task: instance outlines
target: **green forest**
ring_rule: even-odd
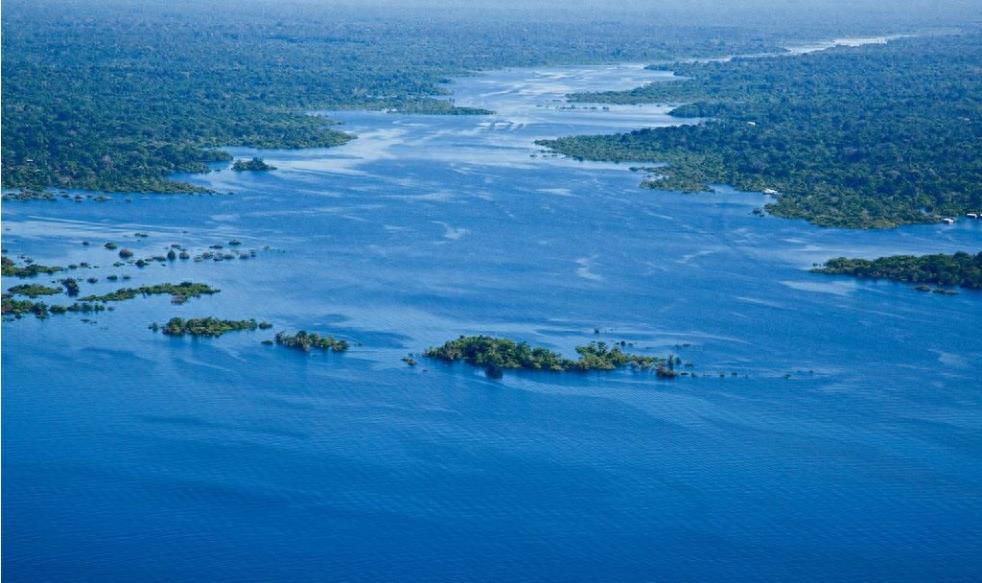
[[[677,106],[671,114],[703,123],[603,136],[577,136],[539,142],[570,157],[593,160],[667,162],[642,185],[665,190],[702,191],[714,184],[727,184],[746,191],[774,190],[780,194],[766,209],[776,216],[805,219],[822,226],[856,228],[888,228],[910,223],[928,223],[982,209],[982,35],[968,34],[901,39],[882,45],[833,49],[804,55],[743,58],[725,62],[671,64],[679,79],[621,92],[570,94],[571,101],[619,104],[656,103]]]
[[[274,18],[259,4],[245,2],[229,12],[203,3],[84,3],[13,0],[4,3],[2,49],[2,186],[34,190],[51,187],[123,192],[185,192],[197,189],[169,178],[172,173],[208,171],[209,163],[230,161],[222,147],[293,148],[336,146],[353,138],[327,118],[309,113],[333,109],[362,108],[433,114],[483,114],[484,110],[457,107],[445,98],[448,78],[484,68],[561,63],[664,59],[681,55],[713,55],[773,48],[773,35],[725,26],[670,26],[613,19],[589,24],[561,19],[487,18],[485,13],[457,20],[453,13],[425,17],[391,9],[284,5]]]

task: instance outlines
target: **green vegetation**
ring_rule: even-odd
[[[174,336],[181,336],[185,335],[218,337],[228,332],[243,330],[256,330],[259,326],[255,319],[243,320],[225,320],[212,317],[185,319],[176,317],[169,320],[165,325],[160,328],[165,335]],[[151,328],[156,330],[158,326],[154,323]]]
[[[7,290],[8,293],[16,295],[23,295],[31,298],[35,298],[40,296],[60,294],[62,290],[59,288],[46,286],[38,284],[24,284],[13,286]]]
[[[539,143],[576,159],[665,162],[669,165],[643,183],[649,188],[702,191],[712,184],[728,184],[745,191],[778,191],[777,201],[766,207],[772,214],[789,218],[804,218],[819,225],[854,228],[886,228],[904,224],[940,221],[944,217],[982,210],[982,79],[977,70],[982,58],[982,34],[898,40],[885,45],[835,49],[796,57],[745,58],[723,63],[697,63],[672,65],[683,80],[656,83],[629,91],[570,95],[573,101],[616,103],[690,103],[673,110],[673,115],[686,118],[713,118],[702,124],[642,130],[620,135],[568,137]]]
[[[52,274],[62,270],[65,268],[53,266],[46,266],[29,262],[23,266],[19,266],[12,260],[3,256],[0,260],[0,274],[5,277],[27,278],[36,276],[40,274]]]
[[[618,346],[610,347],[605,342],[594,342],[575,348],[580,357],[576,360],[566,358],[558,353],[542,347],[533,347],[524,342],[515,342],[509,339],[481,336],[462,336],[439,347],[432,347],[425,351],[424,356],[448,362],[463,361],[471,365],[484,368],[490,377],[500,377],[504,369],[543,370],[557,372],[570,371],[613,370],[627,366],[642,370],[655,369],[661,377],[674,377],[674,358],[661,359],[656,357],[625,353]]]
[[[68,306],[56,305],[49,306],[51,313],[58,314],[62,314],[68,312],[75,312],[86,313],[97,312],[113,309],[111,308],[107,308],[102,304],[87,302],[76,302]]]
[[[67,306],[59,305],[48,305],[42,302],[34,302],[30,300],[17,300],[5,292],[2,296],[2,305],[0,311],[4,317],[19,319],[25,314],[32,313],[39,319],[45,319],[50,314],[63,314],[69,312],[76,312],[87,313],[103,311],[107,309],[104,305],[85,302],[77,302]]]
[[[177,304],[183,303],[190,298],[214,294],[221,291],[204,284],[185,281],[179,284],[166,283],[149,286],[145,285],[137,288],[122,288],[110,293],[101,295],[89,295],[70,305],[47,305],[41,302],[14,299],[13,295],[20,294],[33,298],[43,295],[51,295],[61,293],[61,289],[34,284],[13,286],[3,294],[3,314],[19,318],[22,314],[33,313],[42,319],[49,314],[63,314],[69,312],[81,312],[85,313],[102,311],[107,309],[103,303],[130,300],[139,296],[162,295],[167,294],[171,296],[171,302]],[[72,277],[60,281],[69,296],[78,295],[78,282]],[[228,323],[210,318],[195,320],[188,320],[187,324],[197,329],[198,324]],[[262,329],[267,329],[272,326],[265,322],[254,325]]]
[[[74,278],[68,278],[61,280],[62,285],[63,285],[68,296],[73,297],[79,295],[80,289],[77,280]]]
[[[948,286],[958,285],[967,288],[982,289],[982,252],[975,255],[961,252],[952,255],[940,254],[920,256],[895,256],[879,258],[874,260],[841,258],[830,259],[823,265],[812,270],[819,273],[849,275],[862,278],[888,279],[902,282]],[[919,286],[922,291],[927,291],[931,288],[923,289]]]
[[[269,164],[265,163],[263,159],[254,156],[251,160],[236,160],[231,167],[232,170],[237,172],[248,171],[269,171],[274,170],[277,168]]]
[[[46,318],[48,314],[47,306],[42,302],[35,302],[28,300],[16,300],[7,294],[3,294],[2,299],[2,306],[0,310],[4,316],[11,316],[18,318],[25,314],[32,313],[42,319]]]
[[[187,281],[178,284],[167,283],[150,286],[145,285],[138,288],[122,288],[110,293],[101,295],[92,295],[81,298],[82,301],[110,302],[130,300],[140,296],[170,294],[172,303],[183,303],[188,299],[201,296],[214,294],[220,291],[205,284],[195,283]]]
[[[330,350],[334,352],[345,352],[349,347],[348,342],[342,339],[336,339],[331,336],[323,337],[316,333],[310,333],[301,330],[294,335],[290,335],[284,332],[277,333],[275,337],[276,344],[309,352],[315,348],[325,351]]]
[[[728,21],[719,27],[664,25],[613,15],[585,26],[562,15],[530,17],[505,10],[489,18],[490,6],[469,19],[456,10],[438,15],[396,9],[389,6],[358,6],[238,3],[233,10],[216,10],[212,3],[142,4],[137,11],[119,2],[82,3],[11,0],[4,3],[2,46],[2,185],[37,192],[53,186],[120,192],[188,192],[200,189],[168,178],[173,172],[206,172],[209,164],[231,160],[222,147],[292,148],[336,146],[352,139],[327,118],[307,112],[351,108],[454,114],[484,113],[432,98],[446,95],[445,79],[483,68],[591,61],[618,61],[766,50],[774,46],[773,35],[733,28]]]

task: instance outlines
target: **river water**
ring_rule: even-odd
[[[639,189],[640,175],[623,165],[576,162],[543,155],[534,139],[675,124],[659,106],[565,107],[567,91],[628,88],[669,75],[632,65],[504,70],[458,80],[451,86],[457,104],[492,108],[492,117],[334,113],[359,139],[336,149],[256,152],[279,169],[262,175],[218,170],[183,178],[233,196],[114,196],[109,202],[10,202],[3,207],[4,248],[47,264],[94,263],[82,276],[131,275],[130,285],[194,280],[217,286],[222,293],[173,306],[165,297],[138,298],[85,321],[79,315],[3,323],[3,573],[13,580],[405,581],[972,580],[982,572],[982,293],[940,296],[902,285],[810,274],[811,263],[834,257],[980,250],[982,221],[859,232],[753,215],[765,197],[726,189],[693,195]],[[508,335],[565,352],[589,340],[629,341],[639,353],[682,355],[699,377],[666,382],[644,373],[558,374],[507,373],[497,381],[474,369],[425,361],[410,369],[399,358],[462,334]],[[259,343],[273,332],[236,332],[217,339],[174,339],[146,330],[153,321],[207,315],[268,320],[279,330],[304,329],[339,335],[357,344],[344,355],[305,354]],[[258,252],[256,259],[113,268],[109,240],[148,256],[176,243],[199,251],[233,239]],[[123,284],[103,279],[82,293],[103,293]]]

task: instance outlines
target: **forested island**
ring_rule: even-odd
[[[205,4],[184,4],[178,11],[162,5],[121,12],[111,3],[5,2],[3,13],[2,185],[47,198],[46,188],[74,188],[112,192],[194,192],[202,189],[168,178],[174,172],[207,172],[210,163],[231,161],[223,147],[284,148],[328,147],[343,144],[352,138],[329,119],[309,112],[353,108],[436,114],[485,114],[485,110],[456,106],[445,99],[447,78],[486,68],[603,61],[645,60],[774,50],[777,34],[715,25],[681,27],[614,18],[586,25],[558,17],[552,21],[502,14],[465,20],[453,14],[427,16],[366,6],[285,10],[272,20],[262,7],[248,3],[217,12]],[[817,26],[814,36],[826,34]]]
[[[504,369],[539,370],[556,372],[573,371],[583,372],[597,370],[608,371],[628,366],[642,370],[654,369],[660,378],[673,378],[679,374],[675,371],[676,357],[663,358],[625,353],[617,346],[610,347],[605,342],[594,342],[574,348],[580,357],[575,360],[564,357],[558,353],[542,347],[534,347],[524,342],[516,342],[510,339],[485,336],[462,336],[437,347],[432,347],[424,352],[424,356],[447,362],[463,361],[473,366],[484,368],[489,377],[495,378],[500,377]]]
[[[185,281],[178,284],[167,283],[141,286],[137,288],[122,288],[110,293],[98,295],[91,295],[81,298],[82,301],[91,302],[113,302],[130,300],[139,296],[162,295],[170,295],[172,303],[184,303],[187,299],[207,295],[212,295],[221,291],[204,284]]]
[[[966,288],[982,289],[982,252],[975,255],[960,252],[951,255],[943,254],[912,256],[907,255],[884,257],[873,260],[853,259],[842,257],[831,259],[821,266],[813,269],[814,272],[830,274],[849,275],[862,278],[887,279],[901,282],[947,286],[960,286]]]
[[[22,284],[10,287],[7,291],[7,293],[15,295],[23,295],[31,298],[35,298],[40,296],[53,295],[61,293],[61,288],[46,286],[39,284]]]
[[[342,339],[336,339],[332,336],[322,336],[317,333],[313,333],[302,330],[293,335],[283,332],[277,333],[274,338],[275,344],[307,352],[317,348],[322,351],[343,352],[347,351],[349,347],[349,343]]]
[[[77,280],[74,278],[67,278],[60,280],[60,282],[64,288],[66,294],[72,297],[77,296],[80,292],[80,287]]]
[[[975,33],[896,40],[885,45],[833,49],[799,56],[740,58],[725,62],[671,64],[680,80],[654,83],[631,91],[575,94],[568,96],[573,102],[681,104],[671,114],[685,118],[710,118],[705,123],[603,136],[578,136],[538,142],[576,159],[667,162],[666,166],[645,181],[644,187],[700,192],[712,184],[728,184],[742,190],[776,192],[777,198],[766,209],[775,216],[806,219],[823,227],[884,228],[913,223],[927,223],[982,210],[982,78],[977,71],[982,58],[982,35]]]
[[[0,310],[5,319],[10,318],[18,319],[27,314],[32,314],[41,319],[45,319],[51,314],[64,314],[70,312],[84,313],[99,312],[111,309],[102,304],[90,302],[75,302],[69,305],[54,304],[50,305],[43,302],[35,302],[31,300],[18,300],[5,292],[2,296],[2,304]]]
[[[55,266],[47,266],[30,262],[25,262],[25,265],[19,265],[14,261],[6,256],[0,259],[0,274],[5,277],[27,278],[34,277],[41,274],[52,274],[63,270],[63,267]]]
[[[217,337],[232,331],[264,329],[268,329],[272,326],[266,322],[258,323],[255,319],[241,320],[230,320],[211,317],[183,319],[175,316],[162,326],[155,323],[149,327],[155,331],[160,330],[164,335],[173,336],[200,336]]]
[[[268,171],[275,170],[276,167],[267,163],[262,158],[254,157],[250,160],[236,160],[231,167],[232,170],[237,172],[248,171]]]

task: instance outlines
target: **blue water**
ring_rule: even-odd
[[[982,575],[982,294],[966,291],[952,297],[916,292],[910,286],[810,274],[810,264],[830,258],[982,249],[982,221],[871,232],[820,229],[804,222],[752,216],[765,197],[727,190],[694,196],[638,189],[641,176],[623,166],[545,158],[531,142],[541,137],[607,132],[674,123],[659,106],[561,110],[568,90],[629,88],[664,74],[627,66],[498,71],[455,82],[456,103],[492,108],[495,117],[435,117],[356,112],[331,114],[360,138],[338,149],[259,152],[280,169],[267,175],[220,171],[185,178],[233,196],[114,196],[110,202],[7,203],[3,209],[3,247],[53,265],[84,261],[102,266],[80,275],[130,274],[129,285],[191,279],[221,287],[221,293],[174,306],[163,296],[124,302],[86,322],[77,314],[3,323],[3,574],[11,581],[364,581],[720,581],[725,580],[970,581]],[[636,352],[680,354],[699,376],[667,382],[633,372],[578,375],[508,373],[497,381],[478,370],[424,361],[410,369],[399,358],[464,333],[512,336],[572,354],[573,346],[595,339],[634,342]],[[238,332],[216,339],[172,339],[145,329],[150,322],[206,315],[270,320],[279,329],[338,334],[358,344],[344,355],[305,354],[259,344],[272,331]],[[234,237],[258,253],[256,259],[113,268],[109,239],[149,255],[177,242],[198,252]],[[82,293],[112,290],[125,283],[100,281]]]

